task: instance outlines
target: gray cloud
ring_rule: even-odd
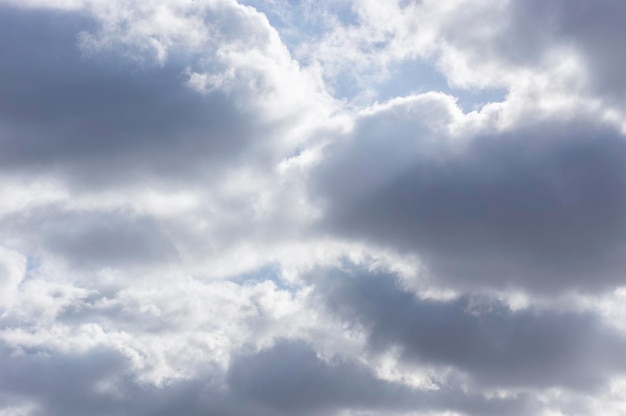
[[[626,339],[599,316],[564,303],[560,309],[536,306],[535,298],[576,290],[587,301],[624,284],[626,233],[626,142],[623,134],[595,118],[607,103],[622,106],[624,55],[621,51],[623,6],[616,1],[514,0],[498,7],[461,5],[444,16],[434,9],[432,29],[413,31],[411,19],[394,19],[395,6],[384,17],[403,27],[368,34],[381,16],[362,16],[347,3],[325,6],[308,23],[289,25],[291,5],[281,13],[280,1],[266,5],[274,22],[286,19],[279,36],[261,15],[235,1],[196,7],[197,2],[103,2],[74,11],[0,6],[0,173],[1,183],[0,249],[4,250],[0,274],[7,289],[0,310],[0,408],[37,404],[27,416],[137,415],[286,416],[457,412],[469,415],[533,415],[552,407],[568,414],[590,414],[614,377],[623,376]],[[423,87],[413,68],[394,67],[398,60],[429,56],[461,84],[497,86],[502,71],[527,68],[532,78],[554,68],[552,51],[565,47],[579,53],[589,77],[558,87],[557,105],[542,114],[552,97],[535,97],[553,89],[505,80],[514,89],[502,104],[464,115],[441,93],[404,97],[366,109],[357,107],[370,99],[367,91],[344,107],[326,94],[324,82],[341,82],[344,69],[332,71],[333,57],[313,57],[307,50],[312,21],[334,26],[340,20],[346,28],[326,52],[368,65],[357,78],[376,68],[399,74],[389,85]],[[372,257],[395,270],[406,254],[421,259],[432,284],[459,292],[454,300],[422,300],[398,286],[394,276],[347,265],[344,270],[328,268],[345,252],[352,258]],[[367,363],[377,363],[392,352],[404,371],[427,370],[439,388],[427,391],[382,378]],[[485,294],[514,287],[526,291],[530,307],[516,310]],[[484,83],[452,68],[457,58],[486,71]],[[293,49],[315,65],[293,61],[281,40],[291,36]],[[580,113],[565,115],[559,105],[570,98]],[[208,278],[242,274],[231,282],[208,282]],[[338,330],[347,327],[365,336],[357,341]],[[331,145],[318,157],[315,136]],[[161,62],[148,52],[161,47],[168,54]],[[402,2],[397,12],[419,11]],[[580,97],[600,98],[586,108]],[[546,391],[574,399],[554,399]],[[621,296],[603,298],[608,304]]]
[[[405,401],[411,396],[408,388],[402,385],[394,385],[377,379],[365,368],[339,361],[332,363],[321,361],[310,347],[303,343],[282,341],[272,348],[253,355],[242,356],[234,362],[229,371],[229,381],[236,393],[281,411],[287,415],[295,412],[308,414],[313,412],[317,414],[329,413],[333,408],[341,407],[388,408],[399,405],[398,401]]]
[[[279,340],[273,347],[252,355],[240,355],[229,368],[228,380],[232,390],[238,396],[245,397],[264,406],[278,410],[282,414],[333,414],[342,409],[392,412],[453,410],[468,414],[517,414],[517,410],[528,409],[529,404],[523,399],[487,399],[480,396],[464,394],[458,387],[443,386],[438,390],[417,390],[402,384],[379,379],[367,367],[336,358],[330,361],[324,361],[317,357],[313,349],[301,341]]]
[[[487,399],[477,395],[468,395],[455,388],[443,387],[437,391],[425,391],[413,390],[401,384],[388,382],[377,378],[365,367],[340,361],[326,362],[318,358],[310,347],[299,341],[278,341],[275,346],[254,354],[236,356],[226,376],[217,370],[203,369],[192,379],[167,382],[159,387],[139,382],[133,378],[128,360],[114,350],[106,348],[95,348],[83,353],[71,354],[35,349],[23,351],[17,357],[7,348],[0,349],[0,362],[3,366],[0,383],[6,406],[19,402],[34,403],[41,409],[34,415],[122,415],[130,413],[148,416],[179,414],[189,415],[242,416],[246,415],[281,416],[297,413],[304,415],[333,415],[345,409],[382,410],[385,414],[418,410],[440,410],[453,409],[469,415],[523,414],[521,410],[530,409],[527,399]]]
[[[468,143],[449,144],[450,138],[425,127],[420,118],[423,113],[411,109],[412,103],[385,111],[361,122],[351,138],[333,148],[319,168],[312,186],[313,192],[328,207],[325,226],[332,232],[419,255],[435,277],[467,289],[484,286],[506,287],[511,285],[541,292],[574,289],[603,289],[622,284],[626,237],[626,142],[619,133],[591,122],[539,123],[504,133],[492,133],[470,138]]]
[[[263,134],[251,131],[251,123],[235,107],[233,102],[220,93],[203,95],[184,85],[184,68],[197,60],[182,51],[174,55],[164,64],[134,62],[113,51],[101,56],[84,56],[77,45],[80,32],[97,30],[97,22],[75,13],[15,9],[1,6],[0,21],[0,55],[6,57],[0,64],[0,125],[2,130],[0,163],[4,172],[31,174],[61,174],[69,182],[86,186],[154,180],[207,179],[215,169],[233,163],[245,153],[244,149]]]
[[[113,212],[109,213],[92,213],[83,214],[66,214],[65,218],[59,218],[50,225],[53,229],[46,237],[46,244],[53,253],[80,266],[108,266],[127,267],[155,262],[164,262],[174,259],[177,253],[174,246],[160,228],[156,221],[146,217],[136,216]]]
[[[592,314],[533,308],[515,311],[499,301],[485,296],[465,296],[449,301],[421,299],[395,285],[393,276],[354,269],[348,272],[337,270],[322,271],[312,275],[320,297],[335,315],[366,332],[372,353],[377,353],[398,346],[403,358],[415,364],[434,364],[444,367],[450,366],[468,375],[476,385],[504,388],[540,388],[563,387],[577,391],[596,391],[608,381],[611,375],[626,372],[621,352],[626,346],[626,338],[604,325],[599,317]]]
[[[274,415],[245,404],[239,404],[227,394],[211,387],[211,383],[219,385],[219,372],[208,371],[191,380],[171,381],[160,387],[140,382],[133,377],[129,360],[116,351],[105,347],[92,349],[82,353],[65,353],[35,349],[23,352],[16,358],[7,347],[0,350],[0,360],[3,370],[0,376],[0,387],[8,399],[3,405],[8,406],[17,402],[35,403],[39,408],[34,415],[126,415],[130,413],[148,416],[183,414],[190,416],[212,414],[219,416],[242,416],[246,414]]]
[[[107,397],[99,397],[95,392],[98,382],[119,377],[126,366],[125,359],[117,352],[105,349],[94,349],[85,353],[71,354],[59,354],[35,348],[17,353],[3,346],[0,352],[0,360],[3,370],[0,375],[0,388],[4,394],[14,396],[43,407],[47,414],[70,414],[77,415],[85,412],[92,413],[102,406],[107,407]]]
[[[539,0],[514,0],[485,20],[472,12],[471,8],[464,9],[451,17],[442,30],[442,38],[467,56],[472,64],[480,65],[486,62],[538,70],[547,62],[555,58],[554,54],[557,49],[578,53],[582,58],[581,62],[589,79],[583,81],[591,92],[607,99],[611,104],[621,106],[626,86],[622,75],[626,67],[626,55],[621,48],[624,30],[620,17],[626,12],[626,4],[612,0],[559,0],[547,2]],[[490,31],[482,30],[486,24],[490,26]]]
[[[162,224],[148,216],[122,210],[74,210],[51,206],[47,206],[5,216],[0,219],[7,240],[13,240],[13,244],[26,250],[36,256],[51,254],[75,269],[99,269],[104,268],[129,269],[162,265],[177,258],[178,253],[174,244],[168,236]]]
[[[545,50],[547,45],[557,44],[578,49],[586,59],[593,88],[610,97],[619,105],[626,88],[622,74],[626,68],[626,54],[621,47],[624,31],[623,23],[620,18],[626,11],[626,5],[622,2],[610,0],[603,0],[591,2],[585,0],[544,2],[533,0],[531,1],[515,1],[511,10],[511,20],[504,37],[505,41],[502,50],[507,49],[513,53],[521,50],[530,51]]]

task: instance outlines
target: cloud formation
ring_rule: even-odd
[[[149,178],[154,181],[199,179],[206,180],[207,171],[198,168],[198,164],[211,165],[216,169],[229,162],[234,163],[252,140],[263,140],[262,134],[253,135],[249,121],[235,110],[233,101],[217,94],[203,96],[184,84],[186,62],[173,58],[161,65],[149,62],[141,66],[115,59],[115,51],[110,58],[89,58],[79,47],[80,35],[97,28],[98,22],[89,16],[70,14],[58,11],[26,11],[5,8],[2,14],[4,32],[2,50],[10,59],[3,60],[2,92],[5,98],[2,102],[2,163],[4,171],[31,174],[50,171],[63,176],[64,180],[88,187],[119,183],[127,184]]]
[[[389,245],[418,254],[431,272],[438,278],[469,286],[515,286],[537,291],[576,289],[602,289],[623,283],[622,249],[626,240],[625,219],[625,143],[617,130],[588,121],[576,120],[529,123],[516,129],[486,133],[440,131],[454,116],[446,96],[418,97],[378,109],[360,119],[351,135],[328,151],[328,155],[320,165],[314,189],[327,206],[326,226],[354,238],[365,239],[382,246]]]
[[[350,325],[355,325],[366,334],[370,350],[376,354],[397,347],[402,360],[453,368],[466,374],[475,382],[493,387],[541,387],[562,386],[578,390],[592,389],[605,381],[614,372],[624,372],[620,353],[626,340],[620,333],[602,324],[601,319],[593,314],[541,308],[513,310],[501,301],[487,297],[464,296],[450,300],[421,299],[397,286],[392,276],[357,269],[349,272],[333,270],[324,272],[324,285],[320,284],[318,289],[330,309],[336,313]]]
[[[315,2],[210,0],[185,1],[0,0],[0,416],[79,415],[390,415],[622,415],[625,377],[624,250],[626,246],[626,120],[623,103],[622,5],[615,1],[437,0],[380,2],[341,0]]]

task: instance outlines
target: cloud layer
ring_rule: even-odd
[[[626,316],[623,311],[626,232],[626,161],[621,5],[614,1],[395,1],[385,2],[337,0],[318,2],[207,0],[189,1],[0,1],[0,416],[77,415],[423,415],[619,415],[624,407]]]

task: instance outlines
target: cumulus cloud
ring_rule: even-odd
[[[433,391],[414,389],[397,382],[391,382],[379,379],[365,366],[336,359],[321,360],[310,347],[300,342],[288,342],[281,340],[271,348],[252,355],[242,356],[231,365],[228,377],[231,387],[235,393],[286,414],[301,412],[305,414],[335,414],[337,409],[367,409],[382,412],[430,411],[444,409],[453,409],[473,414],[497,414],[504,412],[515,414],[523,409],[531,407],[530,403],[517,399],[488,399],[475,395],[469,395],[452,386],[443,386]]]
[[[418,254],[434,276],[468,287],[486,285],[515,286],[538,291],[573,289],[600,289],[622,284],[622,250],[625,241],[624,222],[625,142],[618,131],[593,121],[581,119],[564,122],[538,122],[508,130],[474,133],[469,128],[458,132],[448,131],[456,115],[443,96],[422,96],[378,109],[361,117],[349,137],[329,148],[328,155],[321,164],[313,187],[327,207],[326,226],[334,231],[383,246],[389,245]]]
[[[626,239],[626,173],[620,15],[624,7],[613,1],[366,1],[332,0],[316,2],[209,0],[186,1],[0,0],[0,369],[0,415],[288,415],[468,414],[473,415],[621,414],[624,371],[623,253]]]
[[[296,411],[302,414],[339,414],[344,409],[379,409],[379,414],[418,409],[458,408],[471,414],[522,414],[517,411],[528,407],[522,399],[487,399],[464,393],[457,388],[442,387],[440,391],[433,392],[416,390],[401,384],[379,379],[364,366],[337,360],[327,362],[316,356],[313,350],[301,341],[288,342],[280,339],[275,345],[257,353],[236,355],[227,374],[220,374],[219,370],[208,368],[198,372],[193,380],[173,380],[158,388],[134,380],[128,361],[115,350],[103,348],[95,348],[84,353],[72,354],[38,350],[32,350],[11,356],[3,349],[2,361],[4,370],[0,382],[6,404],[32,401],[33,414],[59,414],[78,415],[88,411],[94,414],[126,414],[129,410],[143,414],[168,414],[182,411],[190,415],[200,415],[209,412],[226,415],[258,414],[263,415],[288,415]],[[32,381],[29,374],[36,371],[40,377]]]
[[[116,59],[89,59],[79,47],[79,35],[98,28],[99,22],[89,15],[52,11],[29,11],[10,9],[4,6],[3,18],[2,54],[11,58],[3,60],[2,92],[5,98],[2,102],[2,164],[5,172],[30,174],[50,172],[63,175],[65,180],[87,187],[144,180],[148,177],[164,180],[210,179],[210,174],[197,166],[209,164],[216,169],[236,160],[253,141],[268,140],[267,136],[252,133],[252,124],[234,109],[234,103],[222,95],[202,95],[186,85],[184,71],[187,63],[174,58],[161,65],[149,62],[142,66]]]
[[[620,354],[626,340],[621,333],[603,324],[600,317],[594,314],[546,308],[532,308],[513,310],[501,301],[487,296],[463,296],[449,300],[421,298],[399,286],[394,276],[358,269],[319,271],[315,277],[321,280],[318,284],[319,295],[330,309],[350,325],[366,333],[370,350],[376,355],[398,347],[401,359],[419,365],[430,364],[452,368],[465,374],[478,383],[498,388],[513,387],[564,387],[577,390],[593,390],[607,381],[613,373],[623,373],[625,369]]]

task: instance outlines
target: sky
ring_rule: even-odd
[[[625,1],[603,0],[0,0],[0,416],[291,416],[549,416],[626,415],[626,97]]]

